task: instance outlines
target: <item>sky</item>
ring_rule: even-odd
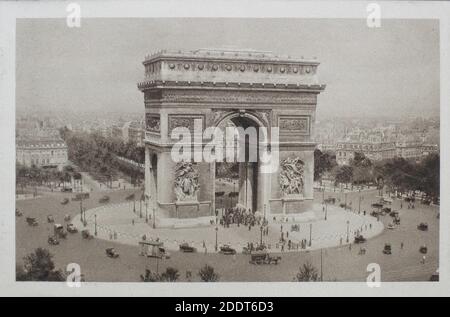
[[[218,19],[195,18],[187,19],[177,18],[85,19],[81,21],[81,28],[68,28],[65,19],[17,19],[16,38],[16,109],[38,109],[56,111],[72,110],[83,111],[116,111],[133,112],[144,111],[143,95],[135,86],[144,76],[143,62],[145,55],[164,49],[171,50],[194,50],[200,48],[213,48],[230,47],[268,51],[282,55],[316,57],[321,64],[318,69],[319,80],[328,86],[318,97],[317,117],[340,116],[422,116],[439,115],[439,24],[437,20],[383,20],[380,28],[367,28],[366,20],[352,19],[243,19],[224,18]]]

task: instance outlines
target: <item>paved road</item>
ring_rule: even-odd
[[[436,216],[438,211],[436,207],[417,205],[415,210],[402,209],[400,213],[402,220],[400,228],[393,230],[386,230],[380,235],[368,241],[365,245],[367,252],[364,256],[358,255],[359,248],[353,244],[351,251],[348,247],[329,248],[323,250],[323,272],[324,280],[333,281],[365,281],[367,275],[366,268],[369,263],[378,263],[381,267],[381,276],[383,281],[425,281],[437,269],[438,257],[439,222]],[[140,281],[139,275],[143,273],[147,267],[155,271],[157,263],[155,259],[140,257],[138,247],[123,245],[109,241],[96,239],[88,241],[81,238],[80,234],[71,235],[58,246],[49,246],[46,239],[52,232],[52,225],[45,222],[47,214],[55,214],[56,221],[63,223],[64,214],[70,214],[75,217],[79,217],[79,202],[71,202],[67,205],[61,205],[61,200],[69,194],[55,194],[31,200],[18,201],[17,206],[25,215],[16,219],[16,259],[20,264],[23,257],[38,247],[48,247],[53,254],[57,267],[64,269],[68,263],[79,263],[87,281]],[[320,269],[320,250],[307,252],[283,254],[280,265],[266,265],[256,266],[249,264],[249,255],[228,256],[217,254],[184,254],[177,252],[172,253],[171,259],[159,261],[158,268],[162,270],[169,266],[179,269],[181,274],[180,281],[186,281],[186,271],[192,271],[192,281],[199,281],[197,273],[200,267],[207,263],[213,266],[220,275],[222,281],[291,281],[302,264],[308,261]],[[112,203],[123,201],[133,190],[109,192]],[[90,198],[83,202],[88,209],[99,205],[98,199],[106,193],[93,192]],[[119,260],[106,257],[104,249],[108,247],[115,247],[120,254]],[[426,264],[420,264],[421,256],[417,248],[424,243],[428,246]],[[39,227],[29,227],[24,220],[28,216],[35,216],[40,222]],[[367,193],[362,204],[363,208],[369,209],[370,203],[378,193]],[[393,255],[384,255],[381,251],[386,242],[391,242],[393,251]],[[428,222],[430,231],[424,232],[416,229],[419,222]],[[357,200],[358,194],[348,194],[347,199]],[[386,225],[391,219],[387,215],[382,220]],[[393,205],[394,209],[399,207],[397,200]],[[317,193],[317,200],[321,199],[321,194]],[[399,247],[403,240],[404,248]]]

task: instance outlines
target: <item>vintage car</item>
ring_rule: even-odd
[[[423,245],[421,247],[420,245],[419,251],[420,253],[425,254],[427,253],[427,246]]]
[[[393,230],[394,228],[395,230],[395,225],[393,223],[389,223],[387,227],[387,229]]]
[[[391,208],[387,207],[384,207],[382,210],[382,212],[386,214],[390,214],[392,212]]]
[[[60,224],[54,224],[54,235],[60,238],[61,238],[65,239],[67,237],[67,233],[64,229],[64,227]]]
[[[428,224],[426,223],[421,223],[416,227],[420,230],[423,231],[427,231],[428,229]]]
[[[327,198],[323,201],[327,204],[335,204],[336,202],[336,198],[330,197],[328,198]]]
[[[99,203],[108,203],[110,201],[110,197],[106,195],[104,196],[103,197],[99,199]]]
[[[28,225],[33,226],[37,226],[38,224],[38,223],[35,218],[29,217],[27,217],[26,220],[28,224]]]
[[[191,246],[187,243],[183,243],[179,245],[179,248],[181,252],[183,252],[192,253],[197,251],[195,247]]]
[[[85,229],[81,231],[81,234],[83,239],[87,239],[89,240],[94,238],[94,237],[90,232],[88,229]]]
[[[364,235],[359,234],[361,235],[357,235],[354,239],[354,243],[359,244],[357,243],[362,243],[366,242],[366,239],[362,236]]]
[[[429,281],[439,281],[439,270],[440,269],[436,270],[436,272],[431,275]]]
[[[391,245],[387,243],[386,243],[382,252],[385,254],[386,254],[390,255],[392,252]]]
[[[373,203],[372,202],[371,207],[376,208],[383,208],[383,204],[379,203]]]
[[[66,228],[67,232],[72,233],[77,233],[78,231],[78,230],[74,224],[70,223],[69,222],[66,226]]]
[[[398,217],[396,217],[393,219],[393,223],[396,225],[400,225],[401,219],[400,221],[400,217],[396,216]]]
[[[232,255],[236,254],[236,250],[231,247],[232,246],[226,245],[224,245],[220,247],[220,249],[219,253],[226,254],[228,254]]]
[[[50,223],[54,223],[54,217],[52,215],[48,215],[47,218],[47,222]]]
[[[105,248],[106,255],[111,258],[118,258],[119,256],[119,255],[115,249],[113,248],[107,248],[106,250]]]
[[[15,211],[15,215],[18,217],[20,217],[24,214],[22,212],[17,209]]]
[[[74,190],[71,188],[63,188],[62,187],[61,192],[71,192]]]
[[[264,264],[278,264],[281,260],[281,256],[273,256],[268,253],[269,252],[263,251],[255,251],[251,253],[251,258],[249,262],[251,264],[257,264],[255,265]]]
[[[57,237],[55,236],[49,236],[48,239],[48,244],[53,245],[59,245],[59,241]]]
[[[70,200],[68,198],[64,198],[61,202],[62,205],[64,205],[68,204]]]

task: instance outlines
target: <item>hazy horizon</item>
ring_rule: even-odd
[[[17,19],[16,84],[16,105],[18,111],[29,108],[50,111],[94,111],[135,112],[144,110],[143,95],[137,88],[137,82],[144,78],[143,60],[145,55],[162,49],[189,50],[207,47],[219,47],[232,46],[237,48],[262,50],[284,55],[316,57],[321,64],[318,69],[319,80],[328,86],[318,99],[317,117],[340,116],[439,116],[439,24],[437,20],[382,20],[382,28],[368,28],[364,20],[348,19],[230,19],[182,18],[162,19],[149,18],[111,19],[85,19],[81,23],[81,28],[68,28],[64,19]]]

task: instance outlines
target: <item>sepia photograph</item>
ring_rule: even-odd
[[[305,282],[360,283],[364,288],[379,287],[382,283],[423,282],[439,285],[442,254],[443,234],[447,237],[448,223],[441,223],[441,176],[442,94],[443,49],[442,42],[443,22],[438,18],[389,18],[377,15],[377,6],[367,8],[360,17],[299,17],[115,16],[83,16],[83,7],[74,3],[63,6],[66,16],[19,17],[15,19],[14,76],[15,94],[11,121],[15,142],[13,181],[15,218],[10,210],[4,210],[15,222],[13,236],[14,284],[20,287],[28,282],[62,282],[76,288],[85,283],[131,283],[138,285],[216,282],[218,286],[236,282],[305,285]]]

